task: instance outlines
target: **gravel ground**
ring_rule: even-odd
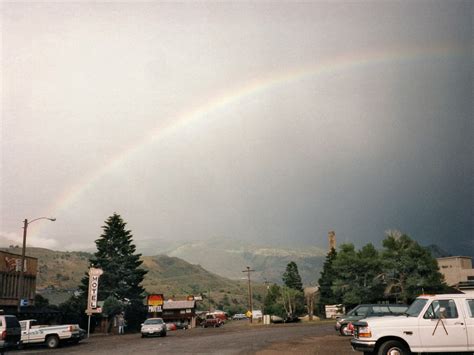
[[[94,335],[76,345],[66,345],[56,349],[49,349],[39,346],[29,347],[24,350],[11,352],[12,355],[49,353],[54,354],[102,354],[106,355],[127,354],[254,354],[262,355],[279,354],[319,354],[338,355],[355,354],[350,347],[350,338],[338,336],[333,327],[333,322],[319,322],[271,325],[267,326],[259,325],[251,325],[244,321],[228,322],[223,328],[199,328],[169,332],[167,336],[141,339],[140,334],[112,335]]]

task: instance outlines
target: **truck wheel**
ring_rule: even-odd
[[[410,351],[407,349],[405,345],[398,341],[394,340],[390,340],[383,343],[381,345],[377,354],[380,355],[409,355]]]
[[[46,340],[46,344],[48,347],[49,348],[57,348],[59,344],[59,340],[58,336],[54,335],[49,335]]]

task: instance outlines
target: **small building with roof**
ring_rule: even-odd
[[[446,283],[450,286],[461,290],[470,289],[474,289],[474,270],[472,266],[472,258],[467,256],[452,256],[448,257],[437,258],[437,260],[440,272],[444,275]]]
[[[196,325],[196,300],[165,300],[162,307],[162,311],[158,312],[157,316],[162,318],[166,323],[170,322],[183,324],[190,328],[194,328]]]

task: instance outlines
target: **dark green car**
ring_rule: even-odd
[[[349,326],[349,324],[359,320],[371,317],[387,316],[400,315],[404,314],[408,307],[408,305],[402,304],[362,304],[357,306],[346,314],[336,318],[337,321],[335,327],[336,331],[339,331],[341,335],[352,335],[352,331]]]

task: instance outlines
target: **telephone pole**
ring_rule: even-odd
[[[256,271],[252,269],[251,270],[249,266],[247,266],[245,271],[244,269],[242,272],[247,273],[248,280],[248,284],[249,302],[249,310],[252,314],[253,312],[252,293],[250,274],[250,273]],[[250,318],[250,322],[252,323],[253,313]]]

